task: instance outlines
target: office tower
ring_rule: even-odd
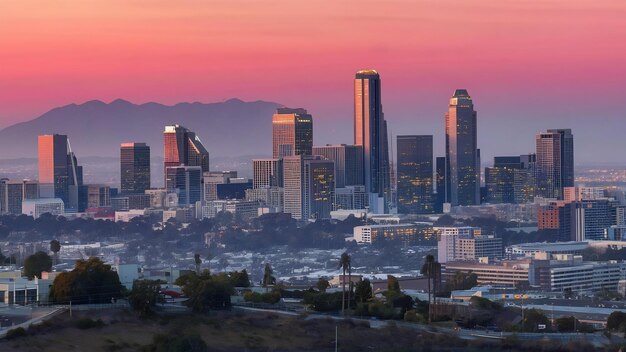
[[[521,204],[525,203],[532,202],[536,193],[536,154],[526,154],[524,155],[520,155],[520,169],[514,170],[514,195],[515,203]]]
[[[480,153],[477,147],[477,115],[471,98],[465,89],[457,89],[450,100],[448,111],[445,116],[446,152],[446,192],[447,196],[446,201],[452,205],[475,205],[480,203]]]
[[[304,109],[278,108],[272,119],[272,136],[273,158],[276,159],[290,155],[311,155],[313,143],[313,127],[312,116]]]
[[[110,207],[110,187],[106,185],[86,185],[87,197],[87,204],[86,208]]]
[[[436,213],[443,213],[443,205],[446,200],[446,186],[445,182],[446,168],[446,157],[436,157],[436,168],[435,172],[436,188],[436,194],[435,198],[434,207]]]
[[[202,199],[205,201],[213,201],[221,199],[231,200],[234,199],[245,199],[246,189],[252,189],[253,185],[250,179],[237,177],[237,171],[211,171],[203,173],[203,195]]]
[[[494,157],[494,166],[485,168],[485,183],[487,191],[486,202],[494,204],[501,203],[515,203],[515,171],[522,168],[521,158],[518,156],[502,156],[498,157]]]
[[[182,166],[196,166],[200,167],[202,172],[209,172],[209,154],[196,134],[180,125],[171,125],[165,127],[164,134],[164,168]]]
[[[433,136],[427,135],[406,135],[404,136],[397,136],[397,183],[398,205],[398,212],[404,214],[429,214],[434,212],[433,193]]]
[[[550,198],[563,199],[563,187],[574,187],[574,144],[571,129],[551,129],[546,132],[537,134],[536,139],[536,168],[537,194],[546,198]]]
[[[348,210],[365,209],[368,203],[368,196],[365,190],[365,185],[355,185],[351,186],[346,186],[342,188],[335,188],[335,199],[334,210]]]
[[[362,70],[357,72],[355,77],[354,134],[354,144],[363,147],[364,180],[366,191],[369,195],[369,207],[373,213],[388,213],[390,198],[390,178],[389,157],[387,135],[387,126],[382,109],[381,96],[381,83],[379,75],[375,70]]]
[[[334,179],[334,162],[329,160],[324,160],[318,156],[299,156],[286,156],[283,160],[284,194],[284,213],[290,213],[293,218],[298,220],[305,221],[312,219],[326,219],[330,218],[330,213],[333,209],[335,184]]]
[[[175,166],[175,167],[166,167],[166,188],[168,193],[175,193],[178,197],[178,204],[184,206],[193,205],[202,198],[202,166]],[[148,195],[148,203],[151,201]]]
[[[327,160],[331,160],[335,162],[336,187],[341,188],[348,186],[363,185],[363,150],[362,146],[348,145],[344,144],[334,145],[330,145],[313,147],[313,155],[318,155]]]
[[[0,214],[22,214],[22,204],[24,200],[32,199],[36,199],[39,197],[38,186],[38,182],[29,180],[18,180],[0,179]]]
[[[253,159],[253,189],[277,187],[282,187],[282,159]]]
[[[40,135],[38,138],[38,160],[40,191],[41,198],[58,198],[64,201],[64,210],[72,210],[76,211],[78,208],[78,189],[82,184],[82,167],[77,165],[77,160],[74,154],[71,150],[67,136],[55,134],[53,135]]]
[[[122,193],[143,193],[150,188],[150,147],[144,143],[122,143],[120,149],[120,166],[121,176],[120,189]]]

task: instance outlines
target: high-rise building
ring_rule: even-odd
[[[64,201],[64,210],[78,210],[78,189],[82,184],[82,167],[77,165],[77,160],[70,147],[69,141],[66,135],[40,135],[38,138],[38,168],[40,188],[40,196],[43,198],[58,198]]]
[[[197,166],[201,168],[201,172],[209,172],[209,154],[197,135],[193,132],[180,125],[171,125],[165,127],[164,134],[164,167],[165,171],[168,167],[189,166]]]
[[[184,206],[195,205],[196,202],[201,200],[202,196],[202,168],[199,166],[178,166],[174,167],[166,167],[166,188],[168,193],[175,193],[178,197],[178,204]],[[148,196],[148,204],[150,200]]]
[[[318,155],[327,160],[331,160],[335,162],[336,187],[341,188],[348,186],[363,185],[363,150],[362,146],[348,145],[344,144],[334,145],[330,145],[313,147],[313,155]]]
[[[278,108],[272,119],[272,136],[273,158],[276,159],[286,156],[293,155],[311,155],[313,144],[313,127],[312,116],[304,109]]]
[[[0,179],[0,214],[22,214],[22,204],[24,200],[33,199],[37,199],[39,196],[38,182],[29,180],[18,180]]]
[[[295,220],[307,221],[310,219],[328,219],[332,210],[335,199],[334,162],[329,160],[324,160],[319,156],[308,156],[299,155],[295,156],[287,156],[283,159],[284,195],[284,213],[290,213]]]
[[[494,158],[494,166],[485,168],[485,184],[487,192],[486,197],[486,202],[494,204],[501,203],[515,203],[515,178],[516,170],[521,169],[522,165],[520,156],[502,156]]]
[[[445,117],[446,147],[446,193],[447,197],[446,201],[452,205],[476,205],[480,203],[480,152],[477,146],[477,115],[471,98],[466,89],[457,89],[450,100],[449,107]]]
[[[277,187],[282,187],[282,159],[253,159],[253,189]]]
[[[405,214],[429,214],[434,212],[433,185],[433,136],[429,135],[406,135],[397,137],[397,182],[398,212]]]
[[[364,180],[366,191],[369,195],[369,207],[373,213],[387,213],[390,206],[390,174],[387,127],[382,109],[381,94],[381,83],[379,74],[374,70],[362,70],[357,72],[355,77],[354,134],[354,144],[363,148]]]
[[[536,170],[537,194],[546,198],[550,198],[563,199],[563,187],[574,187],[574,148],[573,135],[570,129],[551,129],[546,132],[537,134],[536,139]]]
[[[144,143],[122,143],[120,149],[120,155],[121,187],[120,189],[122,193],[143,193],[150,188],[150,147]]]
[[[443,213],[443,205],[446,201],[446,182],[445,184],[446,176],[446,157],[437,157],[436,160],[435,174],[436,188],[436,194],[434,204],[434,208],[436,213]]]

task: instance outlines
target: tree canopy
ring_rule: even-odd
[[[35,277],[41,278],[41,273],[44,271],[50,271],[52,268],[52,259],[46,252],[39,251],[34,254],[27,257],[24,263],[24,275],[31,279]]]
[[[72,271],[59,274],[54,281],[50,291],[50,297],[52,301],[56,303],[67,304],[71,302],[75,304],[102,303],[110,303],[112,299],[116,299],[122,296],[122,287],[118,275],[115,271],[111,270],[111,266],[104,263],[98,258],[92,257],[87,260],[77,260],[75,267]]]

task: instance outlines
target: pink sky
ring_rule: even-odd
[[[52,107],[95,99],[109,101],[119,97],[135,102],[221,101],[235,96],[247,100],[267,100],[310,109],[319,120],[333,119],[349,125],[352,112],[352,78],[356,69],[374,67],[382,74],[384,108],[389,121],[405,121],[396,129],[405,130],[406,122],[435,119],[439,125],[450,94],[458,87],[468,88],[484,121],[498,121],[515,108],[514,117],[543,117],[563,113],[563,118],[592,119],[589,112],[625,121],[623,92],[626,81],[626,0],[502,0],[498,1],[436,0],[309,0],[168,0],[0,0],[0,126],[37,116]],[[563,112],[562,106],[576,104]]]

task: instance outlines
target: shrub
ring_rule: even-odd
[[[6,336],[5,338],[9,340],[12,339],[25,336],[27,335],[27,333],[25,329],[21,327],[17,327],[19,328],[12,329],[7,331]]]
[[[105,325],[103,321],[101,319],[95,320],[94,320],[90,318],[80,318],[74,322],[74,326],[79,329],[84,330],[88,329],[93,328],[101,327]]]

